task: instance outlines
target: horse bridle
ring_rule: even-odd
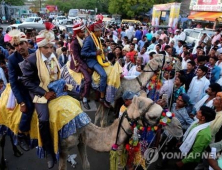
[[[148,126],[149,124],[150,123],[146,120],[145,115],[146,115],[145,113],[149,111],[149,110],[155,103],[156,102],[152,102],[147,108],[142,115],[142,116],[137,117],[136,119],[130,118],[129,117],[126,109],[125,113],[124,111],[120,119],[118,126],[116,139],[115,144],[118,145],[117,143],[119,134],[120,132],[120,128],[122,129],[129,139],[132,135],[133,133],[131,130],[131,133],[128,133],[124,128],[122,125],[122,123],[124,119],[125,118],[126,118],[129,124],[132,125],[133,123],[137,123],[140,119],[142,122],[143,126]]]
[[[159,66],[158,64],[158,68],[155,70],[153,70],[153,69],[148,62],[148,65],[150,69],[151,70],[143,70],[143,72],[154,72],[158,71],[160,67]],[[163,69],[165,63],[166,57],[164,54],[163,57],[164,55],[162,63],[161,70]]]
[[[159,65],[158,68],[156,70],[152,70],[154,69],[150,66],[149,62],[148,65],[150,69],[151,70],[143,70],[143,72],[155,72],[159,70]],[[163,56],[163,61],[161,69],[160,68],[161,71],[161,73],[164,66],[166,58],[165,54],[164,56],[163,54],[164,58]],[[142,86],[143,88],[142,83],[137,76],[136,79],[142,89]]]

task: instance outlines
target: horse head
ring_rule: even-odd
[[[155,103],[150,99],[142,96],[138,97],[135,96],[132,101],[132,103],[127,110],[127,111],[129,115],[131,114],[134,119],[139,117],[140,119],[141,120],[148,124],[152,126],[157,124],[162,113],[162,109],[163,110],[161,106]],[[140,122],[142,126],[143,123],[144,122]]]
[[[137,97],[135,96],[132,101],[132,103],[127,110],[128,114],[132,116],[135,119],[139,117],[140,119],[139,123],[142,125],[145,123],[150,126],[158,125],[159,124],[162,113],[163,110],[161,106],[155,103],[150,99],[145,97]],[[166,132],[172,136],[176,137],[180,137],[183,135],[183,131],[180,123],[178,119],[174,117],[171,120],[171,122],[166,124],[163,128]]]
[[[144,70],[150,70],[151,68],[151,71],[156,71],[162,69],[166,63],[170,63],[171,61],[170,57],[168,57],[162,54],[155,54],[152,60],[150,60],[146,66],[145,65]]]

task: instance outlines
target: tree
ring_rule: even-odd
[[[70,0],[47,0],[46,3],[46,4],[53,5],[57,5],[59,9],[60,10],[66,12],[68,12],[70,8],[77,9],[95,9],[97,6],[97,9],[100,5],[100,1],[103,2],[104,1],[109,1],[107,0],[99,0],[99,1],[95,0],[74,0],[76,1]],[[100,8],[103,8],[104,7],[103,3]],[[107,7],[108,6],[108,2],[106,2]]]
[[[138,14],[141,13],[146,12],[155,4],[161,4],[166,3],[175,2],[175,0],[110,0],[109,4],[109,8],[108,9],[111,14],[120,14],[127,17],[134,17]],[[176,1],[178,2],[178,0]],[[180,1],[182,0],[179,0]]]
[[[20,6],[24,5],[25,0],[5,0],[6,4],[15,5],[16,6]]]

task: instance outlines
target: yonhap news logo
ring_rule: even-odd
[[[203,159],[207,159],[213,156],[212,155],[212,154],[207,152],[199,153],[192,153],[192,152],[188,154],[183,154],[180,152],[159,152],[159,149],[155,147],[151,148],[148,148],[144,153],[144,159],[145,159],[147,164],[150,164],[156,162],[158,159],[160,155],[162,157],[160,158],[169,159],[185,159],[183,158],[194,159],[199,158]],[[218,158],[222,156],[221,154],[217,153],[216,156],[216,158]]]
[[[148,148],[144,153],[144,157],[146,161],[147,164],[149,164],[153,163],[157,161],[159,156],[159,149],[155,147],[151,148]]]

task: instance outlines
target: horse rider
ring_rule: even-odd
[[[90,108],[87,98],[89,97],[90,88],[91,82],[91,76],[88,71],[88,67],[86,63],[82,60],[81,55],[81,50],[83,46],[83,39],[85,36],[85,25],[80,23],[81,24],[78,24],[74,25],[73,29],[74,31],[74,35],[75,37],[71,44],[71,48],[72,54],[70,65],[70,69],[75,71],[76,72],[80,72],[83,74],[84,78],[84,89],[81,95],[83,103],[83,105],[88,111]]]
[[[34,111],[34,106],[30,97],[29,92],[22,83],[20,78],[22,77],[22,72],[19,66],[20,61],[21,62],[29,56],[29,54],[33,53],[34,51],[29,49],[28,47],[28,43],[26,37],[26,35],[18,30],[14,30],[10,31],[8,35],[9,35],[11,39],[10,41],[11,45],[15,47],[16,51],[9,56],[8,60],[9,76],[9,80],[12,91],[17,101],[17,102],[20,106],[20,110],[22,113],[21,120],[19,125],[18,140],[20,144],[20,146],[23,150],[27,151],[30,149],[28,144],[27,142],[27,138],[26,133],[29,132],[32,115]]]
[[[99,86],[100,96],[100,102],[106,107],[110,108],[110,104],[105,100],[105,94],[107,82],[107,75],[104,69],[99,63],[97,60],[97,55],[102,55],[102,48],[100,48],[96,47],[95,41],[99,41],[101,45],[100,38],[102,33],[103,27],[103,26],[102,22],[97,22],[90,25],[90,31],[92,32],[85,40],[81,51],[81,55],[84,60],[85,61],[89,68],[95,70],[100,76],[100,82]],[[94,40],[93,37],[91,34],[93,34],[95,38]]]
[[[58,80],[60,76],[60,70],[58,62],[53,52],[53,49],[55,37],[53,31],[50,30],[54,27],[51,23],[45,23],[46,29],[40,32],[36,37],[36,41],[38,46],[38,50],[33,54],[28,57],[20,66],[23,74],[22,80],[26,88],[28,89],[35,104],[35,108],[37,112],[39,121],[39,130],[43,146],[43,148],[46,152],[47,164],[49,169],[53,168],[55,161],[56,161],[54,152],[52,139],[50,134],[49,119],[49,115],[48,102],[51,100],[56,98],[56,94],[52,91],[49,91],[47,87],[51,81],[52,82]]]

